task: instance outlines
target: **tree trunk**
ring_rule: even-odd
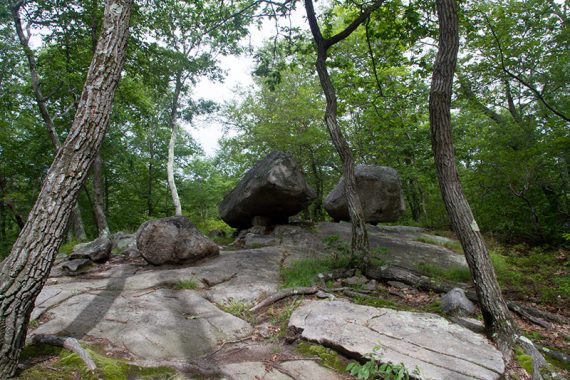
[[[57,133],[55,126],[46,106],[46,99],[41,91],[40,80],[37,70],[37,64],[33,52],[29,46],[29,40],[30,36],[26,36],[23,30],[20,14],[20,9],[24,2],[20,1],[12,8],[12,13],[18,37],[28,62],[34,96],[41,116],[45,124],[47,131],[56,153],[61,149],[61,142]],[[84,225],[81,216],[79,205],[77,203],[73,209],[71,218],[76,239],[81,240],[86,240],[86,235]]]
[[[343,163],[344,187],[345,195],[347,199],[348,209],[352,227],[351,254],[357,265],[365,268],[370,261],[369,252],[369,244],[363,211],[360,200],[356,191],[356,184],[354,172],[354,160],[349,146],[338,124],[337,117],[337,100],[335,90],[326,67],[327,52],[330,47],[346,38],[361,24],[367,19],[370,14],[382,4],[384,0],[376,1],[362,12],[352,23],[339,33],[327,39],[322,36],[316,17],[312,0],[306,0],[305,5],[307,16],[312,34],[316,45],[317,55],[316,68],[326,100],[325,121],[334,146]]]
[[[489,255],[476,222],[461,187],[456,166],[452,138],[450,113],[453,77],[456,65],[459,42],[457,7],[454,0],[436,0],[440,27],[439,46],[434,66],[429,102],[430,123],[432,138],[432,148],[435,160],[438,179],[445,205],[454,229],[458,236],[466,256],[482,311],[485,325],[488,336],[495,341],[507,360],[511,357],[511,349],[514,341],[516,328],[501,293]]]
[[[180,94],[182,89],[182,82],[181,78],[182,72],[177,72],[175,83],[175,88],[170,118],[171,134],[168,151],[167,173],[168,179],[168,184],[170,189],[173,202],[175,209],[175,215],[179,216],[183,214],[174,176],[174,151],[177,135],[177,115],[178,111]]]
[[[95,202],[94,206],[95,212],[95,218],[98,230],[99,237],[111,235],[105,212],[106,209],[105,204],[106,193],[105,189],[104,170],[101,150],[99,150],[96,155],[93,165],[93,185],[95,196]],[[98,21],[97,16],[98,4],[98,0],[93,0],[91,4],[91,31],[92,53],[95,54],[97,43],[97,35]]]
[[[93,165],[93,173],[94,171],[93,183],[95,195],[95,214],[99,237],[110,235],[110,229],[109,229],[105,213],[105,191],[104,187],[103,164],[100,150],[96,155]]]
[[[55,256],[64,236],[66,226],[73,206],[80,190],[85,181],[95,155],[102,143],[110,117],[115,90],[119,81],[124,59],[132,0],[106,0],[104,23],[96,53],[93,57],[77,112],[68,136],[63,146],[58,152],[49,170],[37,200],[29,215],[28,220],[13,247],[11,253],[0,265],[0,378],[14,376],[21,351],[24,344],[30,315],[36,298],[46,281]]]

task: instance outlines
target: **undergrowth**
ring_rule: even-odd
[[[25,347],[20,358],[23,362],[28,361],[37,363],[19,373],[17,379],[26,380],[49,380],[72,379],[92,380],[105,379],[123,380],[132,379],[173,379],[176,375],[176,371],[168,367],[146,368],[131,365],[125,360],[108,357],[91,348],[86,348],[98,368],[95,372],[89,371],[80,357],[74,353],[65,349],[40,344],[40,345],[33,344]]]
[[[312,286],[316,275],[320,273],[325,273],[335,269],[347,267],[350,262],[350,257],[344,255],[337,258],[330,257],[324,258],[303,259],[292,262],[289,266],[282,269],[281,273],[282,287],[284,288]]]

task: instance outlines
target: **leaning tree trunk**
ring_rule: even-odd
[[[49,170],[37,200],[29,215],[27,222],[14,245],[10,254],[0,265],[0,378],[14,376],[21,351],[24,344],[29,320],[35,300],[44,285],[59,247],[63,239],[66,225],[79,192],[87,177],[88,171],[104,137],[109,121],[115,90],[119,81],[124,59],[132,0],[106,0],[104,22],[99,42],[91,63],[83,92],[75,118],[66,141],[57,154]]]
[[[33,93],[39,110],[55,150],[56,154],[61,148],[61,142],[57,133],[53,120],[50,115],[47,108],[45,98],[41,90],[40,83],[40,79],[37,70],[37,64],[33,52],[29,46],[29,41],[30,35],[26,36],[23,30],[20,14],[20,10],[23,4],[23,1],[18,1],[12,9],[12,14],[17,34],[21,45],[28,62],[28,65],[31,77]],[[86,234],[80,211],[79,204],[77,203],[73,207],[71,218],[73,229],[75,236],[78,240],[86,240]]]
[[[430,123],[432,138],[432,148],[435,160],[437,174],[445,205],[454,229],[458,236],[464,251],[470,269],[482,312],[488,336],[495,341],[507,360],[511,355],[511,350],[515,337],[515,326],[501,293],[488,252],[470,207],[462,190],[456,166],[452,138],[450,110],[453,78],[457,59],[459,44],[457,9],[455,0],[436,0],[440,27],[439,46],[434,66],[429,102]]]
[[[182,89],[182,81],[181,77],[182,73],[178,72],[176,76],[175,84],[175,88],[170,118],[171,136],[169,144],[168,153],[167,170],[168,184],[170,189],[173,202],[175,209],[175,215],[179,216],[183,214],[174,176],[174,152],[177,136],[177,118],[180,94]]]
[[[346,38],[361,24],[365,21],[374,10],[381,6],[384,0],[377,0],[369,7],[362,11],[358,17],[342,31],[332,37],[325,39],[322,34],[317,21],[312,0],[305,0],[305,6],[310,28],[316,45],[317,55],[316,68],[326,100],[325,121],[334,146],[343,163],[344,187],[352,229],[351,251],[353,259],[357,260],[359,266],[366,267],[369,262],[369,244],[362,206],[356,188],[356,183],[354,171],[354,160],[349,146],[346,139],[343,135],[337,120],[337,100],[336,93],[326,66],[327,52],[330,47]]]

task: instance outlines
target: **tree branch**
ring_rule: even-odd
[[[348,25],[344,30],[333,36],[325,40],[326,49],[333,45],[341,41],[346,38],[361,24],[369,17],[371,13],[377,9],[383,4],[385,0],[376,0],[372,5],[363,10],[361,14]]]
[[[487,15],[484,15],[485,20],[486,20],[495,41],[499,50],[500,62],[502,71],[508,76],[513,79],[516,80],[524,86],[531,91],[531,92],[545,107],[558,116],[567,122],[570,122],[570,118],[560,111],[556,109],[544,98],[543,93],[539,91],[531,84],[522,77],[522,75],[515,73],[511,71],[507,68],[505,63],[503,49],[500,41]]]

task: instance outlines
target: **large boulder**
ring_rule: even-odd
[[[145,260],[154,265],[169,264],[177,264],[193,262],[206,257],[219,255],[219,247],[203,235],[186,217],[180,216],[175,216],[146,222],[139,227],[136,236],[137,247],[141,255]]]
[[[357,192],[360,198],[364,213],[365,221],[369,223],[375,224],[379,222],[393,222],[398,220],[404,213],[405,207],[401,184],[397,171],[393,168],[373,165],[358,165],[355,170],[356,184]],[[346,221],[350,220],[344,188],[344,176],[324,200],[324,207],[327,212],[334,220],[338,221],[342,220]]]
[[[234,189],[226,194],[219,207],[220,216],[226,223],[235,228],[244,229],[251,226],[255,223],[263,225],[283,223],[287,223],[288,217],[297,214],[308,206],[316,197],[315,191],[307,185],[301,169],[289,154],[281,152],[273,152],[255,164],[244,176]]]

